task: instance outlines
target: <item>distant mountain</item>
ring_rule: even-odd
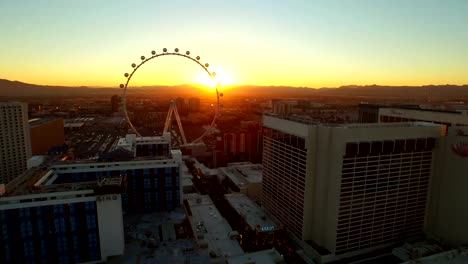
[[[0,79],[0,96],[7,97],[16,97],[49,96],[66,96],[83,95],[87,94],[91,95],[110,94],[120,93],[119,89],[115,88],[99,88],[77,87],[53,86],[49,86],[30,84],[25,83],[17,81],[11,81],[3,79]]]
[[[416,86],[391,86],[369,85],[363,86],[353,85],[343,86],[336,88],[325,88],[313,89],[306,87],[270,86],[243,85],[239,86],[222,87],[221,91],[233,95],[269,96],[267,97],[282,96],[288,96],[295,97],[319,95],[330,96],[373,97],[414,98],[468,98],[468,85],[438,85]],[[0,97],[23,97],[46,96],[55,96],[59,97],[68,96],[84,96],[107,95],[120,94],[123,90],[119,88],[87,87],[48,86],[31,84],[15,81],[0,79]],[[186,85],[166,86],[155,86],[133,87],[127,91],[131,94],[136,94],[140,93],[151,94],[157,93],[163,95],[174,94],[194,95],[199,94],[202,88],[200,86],[185,84]]]
[[[452,85],[449,84],[445,85],[436,85],[414,86],[383,86],[377,85],[355,86],[342,86],[337,89],[326,90],[328,94],[339,94],[345,96],[361,96],[384,97],[398,97],[405,98],[418,97],[441,98],[453,98],[468,97],[468,85]]]
[[[55,96],[59,97],[70,96],[85,96],[106,95],[121,94],[123,89],[110,87],[88,87],[84,86],[78,87],[56,86],[51,86],[31,84],[15,81],[0,79],[0,97],[25,97],[48,96]],[[195,94],[200,88],[196,86],[188,85],[178,85],[176,86],[155,86],[133,87],[127,91],[129,94],[148,93],[170,94],[184,91],[188,91]]]
[[[468,85],[438,85],[416,86],[391,86],[369,85],[363,86],[351,85],[349,86],[343,86],[336,88],[323,88],[313,89],[306,87],[271,86],[237,86],[226,89],[226,93],[240,95],[248,93],[253,95],[270,96],[289,95],[292,97],[311,96],[315,95],[330,96],[361,97],[382,97],[403,98],[407,99],[416,98],[468,98]]]

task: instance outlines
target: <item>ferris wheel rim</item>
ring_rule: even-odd
[[[216,72],[212,72],[208,69],[209,63],[201,64],[199,55],[194,58],[190,56],[190,51],[186,51],[186,54],[179,53],[179,49],[177,48],[172,52],[168,52],[166,48],[164,48],[162,53],[157,53],[153,50],[151,53],[151,56],[147,57],[143,56],[140,57],[141,61],[139,64],[133,63],[131,65],[133,69],[132,69],[131,73],[125,73],[126,82],[119,85],[120,88],[123,89],[122,102],[122,107],[124,114],[125,118],[131,129],[136,135],[141,137],[141,135],[131,122],[128,115],[127,108],[126,99],[127,89],[130,82],[133,76],[138,69],[147,62],[156,58],[164,56],[178,56],[186,58],[196,63],[203,68],[206,73],[210,76],[211,80],[215,80]],[[214,129],[216,120],[219,114],[220,108],[220,94],[218,89],[220,85],[219,81],[215,88],[216,96],[216,107],[214,116],[209,128],[199,137],[187,144],[188,145],[193,144],[199,141]]]

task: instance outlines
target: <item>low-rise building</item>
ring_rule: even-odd
[[[240,230],[241,238],[241,243],[244,249],[249,251],[273,248],[276,240],[283,229],[283,225],[277,225],[270,217],[265,214],[262,209],[244,194],[226,194],[225,197],[227,203],[230,207],[230,214],[229,218],[231,222],[237,224],[236,229]]]
[[[225,263],[228,258],[235,256],[243,255],[244,252],[237,241],[238,233],[232,230],[230,226],[217,209],[208,195],[190,194],[185,197],[184,202],[183,202],[186,214],[198,245],[199,249],[204,250],[210,257],[211,263]]]
[[[219,180],[229,191],[241,193],[247,195],[251,199],[255,201],[261,201],[262,193],[262,164],[253,164],[249,162],[240,162],[238,163],[229,163],[227,167],[219,168],[219,172],[218,176]]]

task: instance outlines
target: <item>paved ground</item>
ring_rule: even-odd
[[[189,263],[205,263],[209,262],[208,256],[200,254],[196,248],[196,242],[192,239],[175,239],[175,231],[174,224],[180,223],[185,217],[184,213],[176,212],[169,213],[158,213],[143,215],[124,215],[126,241],[125,254],[115,263],[122,263],[126,264],[135,263],[141,264],[178,263],[184,264]]]

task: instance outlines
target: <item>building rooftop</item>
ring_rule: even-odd
[[[108,117],[102,120],[101,122],[105,124],[116,125],[120,125],[121,123],[126,121],[124,117],[115,116],[113,117]]]
[[[262,179],[262,165],[260,164],[253,164],[250,162],[238,162],[236,163],[228,163],[227,166],[229,168],[234,168],[236,169],[251,182],[260,182]]]
[[[54,184],[55,179],[57,178],[56,169],[62,168],[63,166],[56,167],[49,164],[42,167],[32,167],[8,183],[5,187],[6,191],[4,196],[9,197],[38,194],[60,192],[100,189],[101,192],[105,192],[109,191],[115,193],[115,186],[121,186],[123,180],[119,177],[109,177],[105,178],[101,181],[78,182],[72,183]],[[77,166],[79,164],[72,164],[67,167]],[[109,186],[113,186],[110,189]]]
[[[251,183],[260,183],[262,180],[262,164],[254,164],[250,163],[229,163],[227,167],[218,168],[223,174],[230,178],[230,180],[240,188],[245,187]]]
[[[94,121],[96,119],[93,117],[83,117],[81,118],[67,119],[66,118],[65,123],[69,123],[84,122]]]
[[[117,147],[119,147],[121,145],[130,145],[133,143],[130,140],[124,137],[122,137],[118,139]]]
[[[281,255],[274,249],[270,249],[266,250],[255,252],[250,253],[238,256],[228,258],[227,261],[228,264],[261,264],[286,263]]]
[[[156,136],[152,137],[137,137],[136,139],[136,143],[139,144],[158,144],[169,143],[169,141],[167,138],[160,136]]]
[[[30,127],[34,127],[42,125],[50,122],[55,121],[62,118],[56,118],[50,117],[52,118],[36,118],[28,120],[29,125]]]
[[[190,223],[198,244],[199,248],[206,248],[209,254],[214,258],[221,257],[227,257],[240,255],[244,253],[238,242],[233,237],[238,232],[233,232],[230,226],[227,222],[221,215],[208,195],[190,194],[186,196],[184,203]]]
[[[298,116],[282,116],[265,113],[264,115],[264,119],[267,118],[267,119],[274,118],[303,124],[309,126],[321,126],[330,127],[353,128],[379,128],[392,127],[396,128],[401,127],[431,127],[440,126],[440,125],[427,122],[405,122],[383,123],[348,123],[344,124],[324,123],[319,122]]]
[[[183,188],[185,187],[189,187],[193,186],[193,180],[192,182],[193,177],[191,173],[189,171],[185,163],[181,163],[180,169],[182,177],[182,184]]]
[[[417,111],[434,112],[447,113],[458,114],[462,114],[462,112],[456,110],[444,109],[437,108],[431,107],[426,107],[415,104],[379,104],[363,103],[359,103],[360,108],[361,106],[371,108],[392,108],[396,109],[413,110]]]
[[[423,120],[434,122],[447,123],[463,125],[468,125],[468,115],[464,114],[463,111],[446,111],[427,109],[404,109],[398,108],[387,107],[379,109],[379,116],[385,115],[388,116],[392,116],[410,119]]]
[[[85,123],[83,122],[77,122],[73,123],[65,123],[64,126],[66,128],[78,128],[84,126]]]
[[[279,228],[272,219],[268,217],[258,205],[257,205],[245,195],[235,193],[237,194],[226,194],[225,197],[229,204],[236,210],[239,215],[241,215],[252,230],[256,230],[259,232],[268,232],[273,231]]]
[[[195,162],[194,163],[195,167],[200,169],[205,176],[210,176],[217,175],[218,171],[218,169],[211,169],[207,167],[207,166],[202,163],[200,163],[197,159],[193,159],[191,160]]]
[[[464,248],[466,249],[458,249],[444,252],[429,256],[417,259],[418,260],[412,260],[402,263],[403,264],[458,264],[464,264],[468,263],[468,249]]]
[[[5,195],[0,198],[0,204],[4,199],[9,201],[13,199],[19,200],[24,199],[33,199],[37,196],[43,196],[43,194],[49,194],[53,196],[56,193],[69,193],[87,191],[90,193],[96,193],[96,191],[100,193],[116,193],[120,192],[121,178],[117,178],[105,179],[101,182],[95,181],[74,183],[54,184],[48,184],[48,182],[45,178],[49,179],[49,177],[54,175],[53,170],[43,170],[35,168],[32,168],[18,177],[7,185]]]
[[[105,161],[93,159],[69,160],[59,161],[54,164],[54,168],[60,168],[58,167],[66,168],[64,167],[71,168],[73,164],[80,167],[91,166],[102,166],[102,168],[107,167],[117,167],[121,165],[121,164],[133,166],[143,165],[147,165],[150,163],[157,164],[157,163],[161,164],[165,164],[176,163],[173,157],[161,156],[145,156],[143,157],[136,157],[131,160],[127,161]]]
[[[401,246],[392,249],[392,254],[397,257],[401,259],[402,261],[406,261],[424,256],[432,255],[443,251],[441,247],[436,243],[431,243],[427,241],[421,241],[413,243],[405,243]]]

